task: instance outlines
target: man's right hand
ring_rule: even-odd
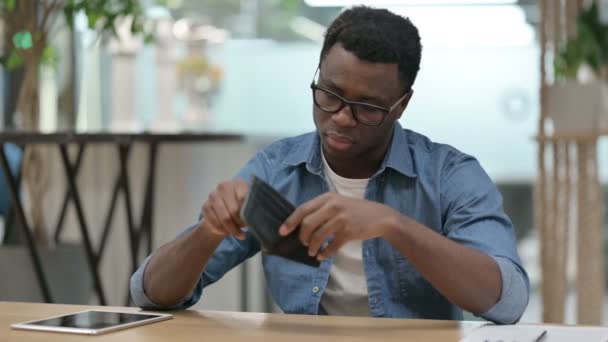
[[[225,236],[232,235],[241,240],[245,240],[245,233],[240,229],[246,226],[240,217],[240,211],[249,189],[248,183],[240,179],[220,183],[215,190],[210,193],[208,198],[202,207],[203,219],[199,228],[210,231],[218,235]]]

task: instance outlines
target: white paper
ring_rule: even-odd
[[[572,342],[570,341],[579,342],[604,342],[608,341],[608,328],[594,327],[577,327],[573,326],[569,327],[563,326],[552,326],[547,329],[548,332],[545,340],[541,342]]]
[[[536,342],[538,339],[546,329],[540,326],[518,325],[506,325],[502,326],[498,325],[486,325],[474,330],[462,339],[461,342],[500,342],[498,341],[507,342]]]
[[[473,330],[464,337],[460,342],[554,342],[608,342],[608,328],[598,327],[555,326],[547,325],[486,325]],[[539,339],[542,334],[546,330],[546,335]]]

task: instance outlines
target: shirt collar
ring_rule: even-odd
[[[416,177],[410,147],[407,140],[407,131],[403,129],[399,122],[395,122],[393,130],[393,136],[391,142],[384,159],[379,169],[376,174],[382,173],[386,168],[390,168],[404,175],[412,178]],[[316,132],[310,136],[310,138],[303,141],[296,149],[286,157],[285,162],[288,165],[295,166],[305,163],[307,170],[313,174],[321,175],[323,166],[318,132]]]
[[[390,145],[384,160],[379,171],[381,172],[388,167],[406,176],[414,178],[417,176],[414,169],[411,146],[408,141],[408,131],[403,129],[399,122],[395,122],[393,133],[393,137]]]

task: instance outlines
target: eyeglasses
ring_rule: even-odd
[[[414,93],[411,88],[392,105],[388,108],[372,104],[348,100],[332,91],[318,85],[316,81],[319,70],[318,68],[310,86],[312,90],[314,102],[317,108],[327,113],[336,113],[343,109],[346,104],[350,106],[354,119],[358,122],[370,126],[378,126],[384,121],[385,117],[395,109],[407,97]]]

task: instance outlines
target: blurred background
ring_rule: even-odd
[[[317,67],[324,30],[345,6],[366,2],[329,0],[172,0],[106,1],[117,8],[95,7],[96,1],[65,10],[63,1],[3,0],[2,37],[3,67],[0,80],[2,129],[7,132],[29,127],[19,103],[20,90],[27,78],[28,35],[10,19],[11,13],[31,2],[40,16],[51,3],[58,3],[46,46],[40,55],[38,78],[34,80],[39,106],[35,129],[41,132],[194,132],[233,133],[244,137],[240,141],[163,145],[159,151],[154,208],[154,248],[172,239],[177,233],[196,222],[200,207],[217,183],[234,175],[256,150],[273,140],[314,130],[309,84]],[[538,170],[536,137],[539,125],[541,84],[539,30],[539,4],[536,0],[490,1],[400,1],[367,1],[368,6],[384,7],[409,18],[419,29],[423,46],[422,63],[412,100],[400,124],[477,157],[503,195],[505,208],[515,224],[520,254],[531,277],[532,297],[522,322],[541,322],[542,312],[539,234],[534,228],[533,191]],[[43,184],[39,202],[42,217],[35,226],[55,302],[98,304],[81,247],[81,238],[76,211],[69,205],[61,239],[52,239],[66,186],[58,153],[52,146],[40,146],[44,161]],[[112,194],[113,180],[119,164],[112,145],[102,144],[88,147],[77,178],[93,245],[100,244],[104,217]],[[266,292],[259,257],[255,257],[206,290],[196,309],[277,311]],[[6,218],[0,232],[0,300],[42,301],[41,294],[18,223]],[[130,273],[125,208],[117,206],[104,257],[98,262],[109,305],[124,305]],[[145,198],[140,194],[148,167],[146,148],[135,144],[128,165],[136,217]],[[564,322],[575,323],[575,294],[568,290]],[[598,145],[600,180],[605,181],[608,174],[605,143]],[[572,290],[576,264],[568,257],[568,288]],[[113,22],[107,27],[108,17],[121,11],[132,19]],[[32,197],[22,190],[28,213],[32,212]]]

